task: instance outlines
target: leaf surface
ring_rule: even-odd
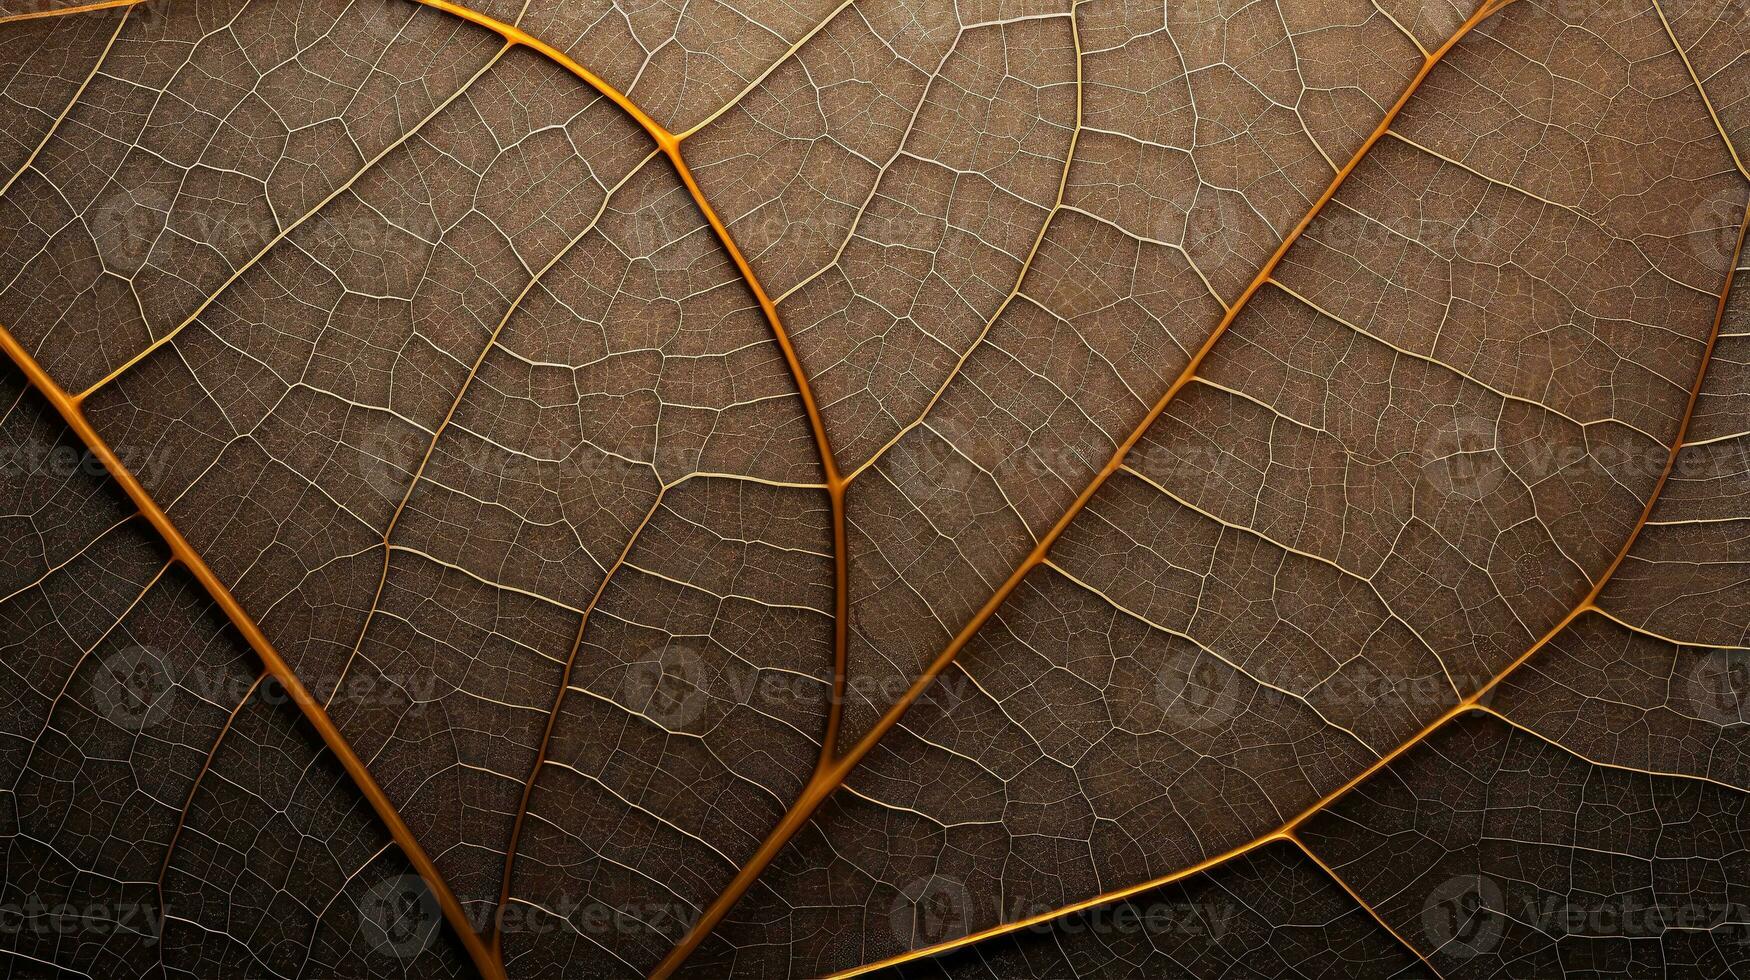
[[[0,12],[0,316],[7,353],[5,563],[7,901],[26,911],[8,949],[24,964],[102,975],[814,975],[863,969],[969,977],[1297,971],[1320,976],[1589,972],[1729,976],[1743,964],[1740,880],[1750,609],[1746,299],[1733,285],[1747,222],[1745,16],[1734,4],[1172,4],[1030,0],[671,6],[156,0]],[[1551,924],[1579,907],[1646,912],[1635,922]],[[1720,905],[1709,939],[1662,923]]]

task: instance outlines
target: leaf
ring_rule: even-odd
[[[864,970],[958,976],[1735,974],[1743,969],[1746,607],[1746,299],[1732,288],[1750,211],[1745,13],[1732,3],[1234,4],[819,2],[746,6],[154,0],[0,11],[8,68],[0,111],[0,345],[7,349],[4,597],[7,947],[26,972],[297,976],[811,975]]]

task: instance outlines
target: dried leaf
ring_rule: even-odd
[[[1733,976],[1750,967],[1747,825],[1750,631],[1750,300],[1732,285],[1750,215],[1748,16],[1730,0],[1593,4],[1322,1],[1290,5],[1034,0],[653,6],[385,0],[129,0],[0,9],[0,345],[6,349],[0,635],[7,662],[5,945],[24,973],[223,976],[801,976],[867,969],[928,976]]]

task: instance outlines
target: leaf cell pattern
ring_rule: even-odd
[[[0,4],[0,441],[4,446],[2,885],[8,976],[228,976],[1737,976],[1750,969],[1750,673],[1750,302],[1739,282],[1750,215],[1750,15],[1734,0],[1149,2],[1133,0],[864,0],[683,4],[402,0],[57,0]]]

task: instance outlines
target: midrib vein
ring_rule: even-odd
[[[1219,340],[1271,277],[1285,255],[1388,129],[1433,69],[1471,29],[1513,1],[1489,0],[1438,49],[1428,55],[1399,98],[1299,222],[1295,225],[1165,392],[1053,526],[908,689],[849,751],[837,756],[828,737],[815,776],[758,851],[654,975],[665,976],[677,969],[777,854],[960,653],[1032,571],[1047,563],[1050,549],[1189,382]],[[429,885],[483,976],[503,977],[500,958],[486,949],[429,859],[340,733],[243,609],[149,495],[84,418],[78,401],[50,378],[4,327],[0,327],[0,345],[107,469],[168,544],[175,559],[188,567],[261,657],[268,673],[282,684],[353,777]],[[510,46],[525,45],[563,66],[617,104],[645,129],[670,161],[765,313],[793,376],[819,450],[835,524],[835,666],[834,731],[842,698],[848,601],[844,514],[845,477],[835,467],[822,419],[803,369],[771,299],[688,169],[679,149],[683,140],[705,126],[704,122],[678,135],[663,128],[633,102],[561,52],[516,28],[444,0],[417,0],[498,32]],[[1645,526],[1681,450],[1721,324],[1733,277],[1729,271],[1715,322],[1666,466],[1621,550],[1581,604],[1486,685],[1437,718],[1416,735],[1276,831],[1170,875],[1045,914],[855,970],[851,974],[937,952],[1124,897],[1199,873],[1271,841],[1299,842],[1297,827],[1452,719],[1477,708],[1478,700],[1582,613],[1598,611],[1595,601]],[[69,9],[60,13],[129,5],[127,0]],[[180,326],[139,356],[172,339]],[[1737,246],[1741,255],[1746,225],[1741,224]],[[814,35],[810,31],[785,57]]]
[[[84,417],[82,403],[90,395],[175,338],[237,280],[273,248],[397,148],[403,145],[482,77],[510,49],[508,45],[498,51],[451,94],[315,206],[278,233],[216,289],[186,319],[77,396],[59,385],[5,326],[0,325],[0,347],[102,465],[169,548],[173,563],[180,563],[191,572],[261,660],[264,677],[274,677],[338,760],[432,893],[452,930],[485,980],[502,980],[505,974],[498,960],[490,955],[450,887],[349,742],[248,613],[157,502]],[[0,22],[127,8],[86,77],[20,169],[0,189],[3,195],[30,166],[58,131],[103,64],[136,4],[145,0],[115,0],[20,17],[2,18]],[[169,844],[173,851],[181,825]]]
[[[248,613],[174,523],[87,420],[75,397],[55,382],[6,327],[0,325],[0,347],[25,376],[27,381],[53,406],[69,428],[99,461],[167,545],[174,560],[186,567],[259,657],[266,671],[279,683],[340,763],[436,898],[447,920],[485,980],[504,980],[503,968],[489,954],[448,885],[401,816],[333,721]]]
[[[659,978],[672,975],[795,835],[933,683],[947,669],[1032,571],[1044,564],[1053,545],[1111,477],[1121,469],[1127,456],[1194,376],[1215,345],[1268,282],[1283,258],[1388,130],[1434,68],[1473,28],[1513,0],[1489,0],[1468,18],[1443,45],[1427,57],[1393,105],[1270,256],[1168,388],[1036,545],[908,688],[849,750],[811,781],[728,887],[706,911],[682,942],[652,975]]]
[[[849,592],[848,538],[845,500],[849,479],[836,464],[822,413],[800,359],[775,305],[725,223],[710,203],[683,156],[682,143],[704,125],[677,134],[660,123],[624,93],[556,47],[518,27],[449,0],[415,0],[420,4],[441,10],[497,33],[508,45],[527,47],[566,70],[622,109],[648,135],[668,161],[755,300],[767,322],[795,386],[817,454],[828,499],[833,536],[834,592],[832,671],[832,692],[819,755],[810,782],[823,778],[834,766],[834,748],[842,714],[848,662]],[[583,641],[591,613],[602,593],[599,589],[581,620],[540,746],[523,792],[506,857],[500,893],[505,900],[510,896],[520,828],[567,689],[570,670]],[[842,5],[780,58],[782,64],[849,4]],[[495,923],[490,951],[502,970],[502,932]],[[615,570],[625,562],[639,535],[635,531],[613,566]],[[719,116],[743,96],[742,92],[711,117]],[[685,953],[678,946],[671,958]]]
[[[1483,703],[1485,697],[1583,615],[1596,614],[1611,618],[1596,602],[1611,578],[1626,559],[1653,511],[1681,453],[1719,336],[1750,224],[1750,202],[1739,227],[1736,248],[1717,302],[1716,315],[1691,388],[1689,400],[1668,453],[1667,461],[1637,520],[1614,559],[1585,596],[1549,630],[1475,692],[1455,704],[1395,748],[1325,795],[1275,830],[1163,876],[1090,897],[1062,907],[834,974],[835,979],[857,976],[905,962],[930,957],[1023,929],[1039,926],[1071,914],[1145,893],[1215,868],[1277,841],[1292,841],[1322,864],[1300,840],[1299,828],[1456,719],[1471,713],[1480,713],[1529,731]],[[1594,764],[1600,764],[1558,744],[1558,748]],[[1357,896],[1364,909],[1378,918],[1373,909]],[[1419,956],[1421,952],[1407,942],[1403,943]],[[1639,770],[1652,775],[1683,776]]]

